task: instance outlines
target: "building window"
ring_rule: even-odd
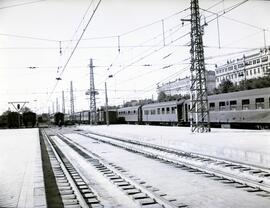
[[[256,74],[256,67],[254,70],[254,74]]]
[[[237,101],[235,100],[231,100],[230,103],[230,110],[237,110]]]
[[[219,102],[219,110],[225,110],[226,108],[225,102],[224,101],[220,101],[222,102]]]
[[[256,97],[255,102],[256,109],[264,109],[264,98],[257,98]]]
[[[260,73],[260,68],[258,68],[258,73]]]
[[[246,73],[247,77],[249,74],[247,70]]]
[[[250,75],[252,75],[252,70],[250,70]]]
[[[213,102],[214,103],[209,103],[209,109],[212,111],[216,110],[215,109],[215,103]]]
[[[257,63],[260,63],[260,59],[257,59]]]
[[[253,64],[256,64],[256,60],[253,60]]]
[[[249,108],[250,100],[248,99],[243,99],[242,102],[242,109],[244,110],[248,110]]]
[[[267,62],[268,60],[268,56],[264,56],[266,57],[262,57],[261,61],[263,62]]]
[[[237,65],[234,65],[234,69],[237,69]]]

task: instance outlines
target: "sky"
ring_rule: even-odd
[[[157,85],[189,76],[189,61],[190,25],[186,21],[183,26],[181,19],[190,17],[190,0],[102,0],[87,27],[86,26],[98,3],[98,0],[0,0],[0,113],[13,108],[8,102],[28,101],[26,106],[39,113],[52,111],[52,104],[56,110],[55,103],[58,98],[59,110],[62,110],[62,90],[65,94],[65,106],[66,112],[70,112],[70,82],[73,81],[75,111],[89,110],[89,95],[84,94],[89,88],[89,61],[93,58],[95,86],[99,94],[96,99],[98,107],[104,105],[105,101],[104,85],[107,81],[109,105],[119,105],[126,101],[136,99],[157,98]],[[206,70],[214,70],[215,64],[221,65],[229,59],[239,58],[269,44],[270,40],[270,13],[269,15],[270,1],[251,0],[246,2],[242,0],[200,0],[200,7],[208,11],[201,10],[202,23],[209,22],[204,28],[204,35],[203,39],[205,48]],[[228,8],[241,2],[245,2],[230,12],[226,12]],[[220,14],[217,22],[216,13]],[[78,42],[77,49],[73,49]],[[61,77],[60,82],[55,79]],[[79,41],[81,34],[83,38]],[[107,77],[113,75],[112,79]]]

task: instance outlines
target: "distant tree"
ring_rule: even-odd
[[[164,93],[166,92],[160,91],[158,95],[158,98],[157,99],[159,102],[166,101],[167,95]]]
[[[34,113],[30,111],[26,112],[24,112],[23,115],[23,122],[25,127],[31,127],[33,128],[35,126],[36,122],[36,113]]]
[[[8,120],[7,118],[8,122],[8,128],[18,128],[19,126],[19,122],[22,122],[20,121],[21,117],[20,119],[20,114],[16,112],[9,112],[8,115]]]
[[[223,80],[220,85],[219,84],[218,91],[221,93],[226,93],[236,91],[236,89],[233,83],[229,80]]]

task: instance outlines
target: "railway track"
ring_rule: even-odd
[[[52,168],[54,176],[55,176],[56,184],[60,194],[62,202],[62,206],[58,205],[59,207],[76,208],[87,208],[85,207],[98,208],[103,207],[99,200],[97,195],[94,192],[86,183],[80,174],[76,170],[71,163],[65,156],[62,151],[58,148],[54,141],[42,130],[41,136],[44,141],[48,154]],[[52,202],[52,203],[54,207],[54,202]]]
[[[103,175],[103,177],[110,181],[112,185],[120,189],[123,194],[131,198],[134,203],[139,207],[148,208],[175,208],[188,207],[188,205],[182,203],[173,198],[171,198],[166,194],[162,192],[158,189],[146,183],[131,175],[127,174],[127,171],[123,168],[107,161],[102,158],[94,153],[88,150],[82,146],[61,134],[55,135],[65,143],[89,163],[98,171]],[[47,135],[48,139],[48,143],[50,143],[57,153],[61,151],[57,145],[50,136]],[[91,205],[90,207],[102,207],[102,201],[95,206]],[[57,154],[62,158],[64,155],[64,153]],[[72,171],[76,171],[74,166]],[[63,159],[67,161],[67,158]],[[70,165],[72,165],[69,161]],[[76,172],[77,176],[78,172]]]
[[[147,157],[158,160],[162,162],[170,164],[187,171],[202,175],[225,184],[230,184],[236,188],[243,189],[248,192],[252,192],[262,197],[266,197],[270,199],[270,172],[269,170],[228,161],[192,153],[182,151],[174,149],[137,141],[114,137],[106,135],[89,132],[77,131],[78,134],[88,137],[97,141],[105,143],[122,148],[135,153],[141,154]]]

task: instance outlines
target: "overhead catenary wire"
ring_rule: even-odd
[[[77,47],[80,42],[80,41],[84,34],[87,29],[87,28],[91,21],[99,6],[101,2],[101,0],[99,0],[87,23],[82,32],[79,39],[78,40],[70,55],[67,60],[61,72],[60,71],[60,75],[59,77],[61,78],[66,69],[68,64],[72,57]],[[48,100],[50,100],[51,97],[54,92],[54,91],[56,88],[59,81],[60,80],[57,80],[54,86],[52,91],[51,92]]]

